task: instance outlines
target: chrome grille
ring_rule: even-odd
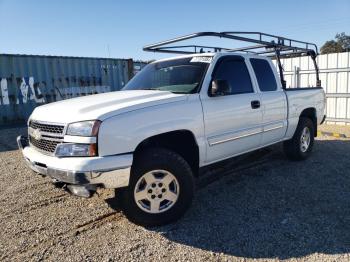
[[[30,145],[39,151],[46,154],[52,155],[55,151],[58,144],[63,143],[63,141],[65,126],[60,124],[52,123],[46,123],[35,121],[30,121],[28,130],[29,140]]]
[[[53,141],[44,139],[36,140],[34,137],[30,136],[29,135],[29,140],[30,144],[41,151],[42,151],[53,154],[55,151],[57,145],[61,143],[61,141]]]
[[[35,121],[30,121],[29,126],[30,127],[34,129],[39,129],[43,132],[57,134],[62,134],[63,136],[64,127],[65,127],[64,125],[50,124],[42,123]]]

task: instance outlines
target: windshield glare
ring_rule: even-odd
[[[185,58],[153,63],[148,65],[130,80],[123,90],[154,90],[169,91],[175,93],[194,93],[198,92],[201,82],[208,67],[209,63],[205,62],[191,62],[192,57]]]

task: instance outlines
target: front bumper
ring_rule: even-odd
[[[118,188],[128,186],[129,182],[131,165],[133,158],[132,154],[126,154],[114,156],[98,157],[75,157],[59,158],[42,154],[29,146],[27,138],[23,136],[19,136],[17,139],[18,146],[21,150],[27,165],[34,171],[43,175],[45,175],[64,183],[76,185],[96,185],[108,188]]]

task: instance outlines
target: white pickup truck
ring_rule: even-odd
[[[159,225],[171,222],[179,218],[190,205],[194,192],[194,179],[198,176],[200,168],[214,163],[283,141],[286,155],[291,159],[298,160],[306,159],[311,153],[318,126],[324,120],[325,96],[323,88],[297,88],[285,90],[275,67],[269,58],[261,55],[230,52],[219,52],[197,53],[156,61],[149,64],[130,81],[121,91],[76,98],[44,105],[36,108],[28,121],[28,138],[21,136],[17,141],[30,168],[36,172],[67,184],[73,194],[86,196],[98,186],[106,188],[118,188],[125,214],[133,222],[145,225]]]

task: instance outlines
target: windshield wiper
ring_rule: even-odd
[[[189,94],[186,92],[172,91],[169,90],[166,90],[174,94]]]
[[[155,90],[159,91],[159,89],[155,88],[143,88],[138,90]]]

